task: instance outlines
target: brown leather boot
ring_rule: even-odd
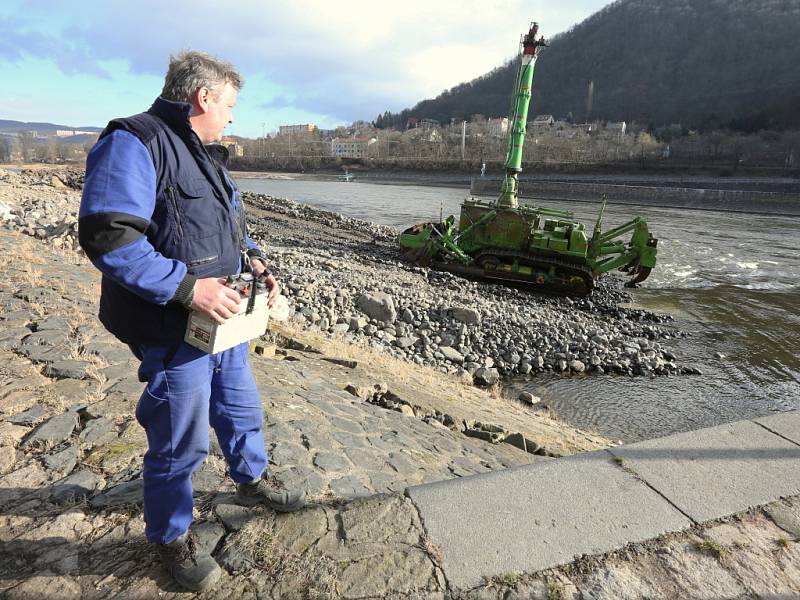
[[[210,589],[217,581],[221,574],[221,568],[211,555],[200,551],[197,547],[195,539],[191,533],[187,532],[168,544],[158,544],[158,552],[166,569],[181,586],[192,591],[204,591]]]
[[[301,490],[290,491],[278,480],[273,476],[268,476],[253,482],[237,485],[236,502],[241,505],[250,506],[261,504],[280,512],[291,512],[299,510],[305,506],[306,496],[305,492]]]

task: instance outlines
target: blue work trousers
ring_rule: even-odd
[[[140,361],[139,379],[148,383],[136,407],[136,418],[147,433],[148,449],[144,457],[144,502],[145,532],[149,543],[168,543],[187,531],[192,521],[192,474],[204,461],[208,454],[209,442],[208,431],[210,423],[214,430],[234,481],[238,483],[251,482],[261,476],[268,462],[262,431],[263,414],[261,402],[248,361],[248,344],[244,343],[212,356],[182,341],[178,348],[146,345],[131,346]]]

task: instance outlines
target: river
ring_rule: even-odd
[[[635,305],[675,316],[675,326],[692,333],[690,337],[666,341],[681,363],[698,367],[704,375],[649,378],[609,375],[572,377],[548,375],[508,382],[506,393],[514,397],[522,390],[532,391],[569,423],[627,442],[788,410],[800,408],[800,218],[626,206],[607,206],[604,222],[607,229],[637,215],[645,218],[659,241],[658,263],[649,279],[632,293]],[[456,214],[466,192],[455,188],[287,179],[237,178],[241,189],[296,200],[313,206],[400,229],[420,221],[438,220],[440,214]],[[571,210],[591,230],[599,205],[576,202],[552,206]]]

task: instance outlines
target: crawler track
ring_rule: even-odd
[[[437,269],[446,271],[472,279],[493,281],[542,293],[554,295],[587,296],[594,288],[595,279],[590,268],[583,264],[549,256],[498,249],[491,249],[478,254],[470,265],[455,262],[431,261],[430,266]],[[503,264],[509,265],[515,262],[530,267],[534,272],[530,275],[519,274],[502,268]]]

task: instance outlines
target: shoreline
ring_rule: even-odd
[[[403,262],[394,243],[394,230],[291,201],[260,194],[244,193],[251,214],[253,239],[267,239],[274,249],[273,264],[288,286],[287,296],[296,311],[294,319],[306,326],[350,339],[366,339],[393,355],[490,385],[507,376],[549,372],[581,374],[613,372],[632,375],[692,372],[691,367],[678,366],[673,355],[657,342],[683,335],[668,325],[672,317],[620,306],[631,299],[617,279],[605,277],[589,299],[543,296],[481,282],[477,282]],[[318,288],[334,296],[318,301],[312,292]],[[338,236],[329,232],[334,227]]]
[[[721,177],[681,174],[621,174],[609,172],[578,174],[554,173],[522,174],[520,181],[520,198],[528,201],[598,203],[604,198],[609,205],[638,206],[794,217],[800,216],[800,180],[796,177]],[[464,196],[494,197],[502,179],[496,172],[483,177],[457,172],[419,171],[353,170],[354,182],[378,185],[399,185],[464,189]],[[337,182],[338,171],[321,169],[311,172],[233,170],[234,178],[297,181]],[[60,171],[68,174],[63,183],[70,186],[78,173],[82,173],[83,165],[74,164],[52,165],[34,164],[0,164],[0,168],[15,173]]]
[[[607,174],[603,176],[523,176],[520,183],[520,198],[529,201],[599,203],[604,196],[609,205],[640,206],[783,216],[800,216],[800,183],[788,178],[757,178],[733,179],[692,177],[685,180],[632,177]],[[389,172],[365,173],[353,172],[355,178],[351,183],[362,183],[378,185],[400,185],[464,189],[465,196],[493,197],[502,180],[494,175],[483,178],[461,174],[409,173],[405,175]],[[337,182],[337,174],[320,172],[309,173],[233,171],[234,178]],[[772,189],[792,190],[788,192],[767,191]]]
[[[345,344],[366,344],[382,355],[439,372],[445,377],[488,389],[495,387],[513,404],[523,395],[533,410],[555,415],[579,428],[596,432],[610,439],[631,442],[688,430],[690,418],[663,421],[649,419],[674,403],[659,396],[681,397],[698,388],[713,389],[730,358],[717,358],[715,352],[729,353],[703,336],[692,322],[671,311],[650,310],[646,304],[628,304],[635,299],[649,297],[648,290],[625,290],[610,277],[592,298],[575,300],[537,295],[490,284],[472,282],[405,263],[395,246],[395,230],[282,198],[245,194],[252,236],[267,246],[274,271],[284,287],[297,326]],[[359,304],[362,296],[377,298],[383,294],[390,296],[394,311],[393,322],[385,322],[379,311],[368,315]],[[652,402],[652,409],[632,405],[615,409],[615,397],[628,394],[628,385],[637,386]],[[712,426],[723,422],[709,409],[699,415],[701,425]],[[32,221],[28,234],[37,235]],[[52,230],[59,231],[62,225],[53,222]],[[639,425],[624,426],[626,418]],[[47,190],[49,186],[35,185],[35,189]],[[587,400],[597,391],[596,402]]]

